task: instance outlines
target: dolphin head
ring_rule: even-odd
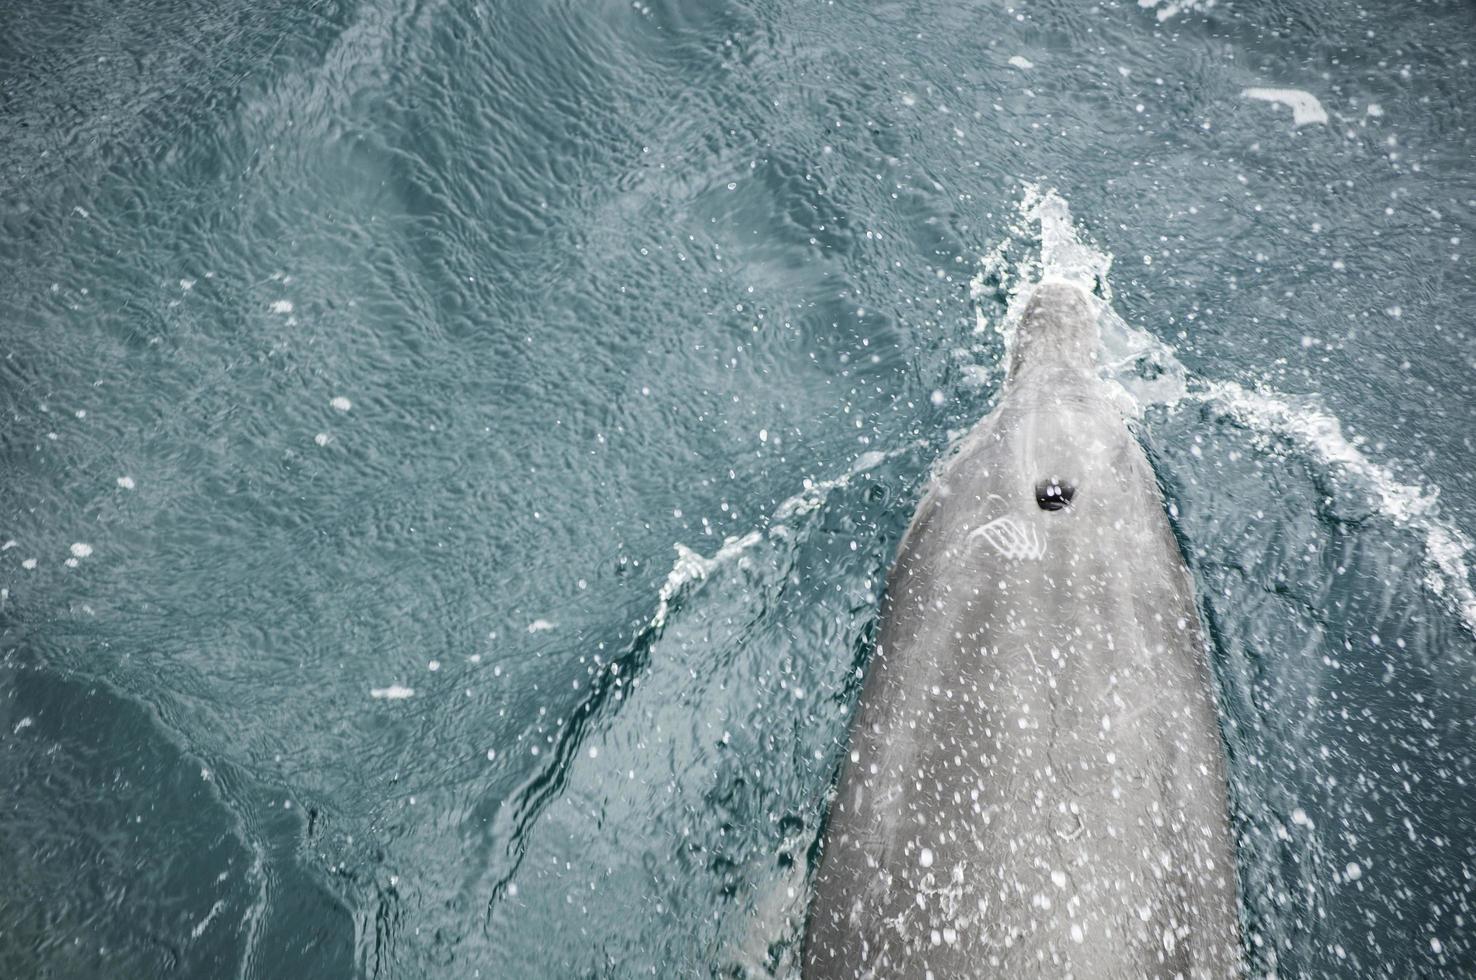
[[[1111,479],[1126,431],[1105,395],[1106,390],[1097,373],[1102,350],[1098,320],[1101,302],[1081,287],[1068,281],[1047,280],[1034,288],[1016,322],[1009,348],[1007,381],[991,432],[1002,442],[983,443],[992,454],[1007,453],[1019,481],[1011,492],[1043,511],[1055,513],[1079,510],[1085,497],[1087,508]]]
[[[1079,286],[1065,281],[1046,281],[1037,286],[1030,296],[1016,327],[1010,349],[1008,377],[1011,382],[1017,382],[1026,375],[1065,372],[1094,375],[1099,355],[1098,302]]]

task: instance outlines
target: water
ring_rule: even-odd
[[[655,976],[789,974],[824,795],[839,758],[888,563],[934,459],[993,403],[1011,298],[1043,266],[1087,270],[1110,305],[1114,370],[1165,489],[1215,643],[1251,963],[1276,976],[1460,976],[1476,971],[1476,613],[1472,604],[1473,464],[1476,16],[1469,4],[1162,4],[260,3],[11,3],[0,15],[0,390],[5,414],[0,514],[1,976]],[[1072,214],[1031,212],[1055,189]]]

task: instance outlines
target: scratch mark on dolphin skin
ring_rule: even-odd
[[[1045,541],[1035,526],[1022,523],[1007,515],[1003,515],[970,532],[967,540],[971,543],[978,537],[983,537],[1003,557],[1010,560],[1039,559],[1046,553]]]

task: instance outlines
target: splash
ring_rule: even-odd
[[[1216,0],[1168,0],[1164,3],[1159,0],[1138,0],[1139,7],[1146,9],[1155,9],[1156,19],[1160,22],[1165,21],[1186,11],[1202,13],[1214,7]]]
[[[1476,635],[1476,590],[1472,587],[1466,557],[1474,545],[1462,530],[1442,519],[1438,502],[1440,488],[1401,480],[1391,467],[1371,460],[1344,434],[1340,421],[1311,398],[1294,399],[1266,389],[1251,390],[1230,382],[1209,382],[1202,397],[1227,410],[1237,421],[1256,431],[1281,436],[1323,464],[1337,469],[1370,496],[1379,512],[1397,526],[1406,528],[1420,536],[1425,549],[1425,588],[1451,605],[1469,631]]]
[[[1007,310],[994,325],[1008,352],[1014,341],[1016,328],[1037,287],[1046,283],[1066,283],[1082,289],[1096,309],[1102,352],[1101,369],[1126,413],[1136,418],[1149,405],[1172,406],[1187,395],[1189,374],[1172,348],[1146,331],[1130,326],[1113,310],[1110,280],[1111,255],[1087,241],[1074,225],[1067,202],[1053,190],[1043,192],[1028,183],[1006,237],[980,261],[980,270],[969,286],[975,303],[976,333],[987,332],[991,324],[983,309],[988,299],[1002,300]]]
[[[728,537],[711,558],[706,558],[682,544],[676,543],[677,558],[671,571],[659,590],[657,607],[650,624],[653,629],[661,629],[665,624],[673,601],[692,583],[704,580],[716,569],[739,557],[747,550],[762,540],[761,536],[756,530],[740,537]]]
[[[1324,467],[1344,475],[1351,487],[1368,495],[1383,518],[1414,533],[1423,545],[1426,588],[1452,608],[1468,631],[1476,635],[1476,599],[1467,558],[1474,545],[1469,536],[1442,516],[1438,501],[1440,490],[1421,479],[1401,479],[1390,466],[1371,459],[1344,434],[1341,422],[1313,395],[1289,396],[1267,388],[1248,389],[1236,383],[1192,376],[1170,345],[1128,324],[1114,311],[1108,274],[1112,256],[1091,244],[1073,222],[1067,202],[1055,192],[1027,185],[1006,238],[982,258],[970,291],[976,305],[976,332],[988,330],[987,302],[1003,300],[1007,310],[995,326],[1009,351],[1017,322],[1039,283],[1065,281],[1084,289],[1097,303],[1103,352],[1102,375],[1119,389],[1122,403],[1133,417],[1152,405],[1171,407],[1185,399],[1215,404],[1239,424],[1258,433],[1279,438]]]
[[[674,545],[677,557],[658,593],[657,606],[650,622],[650,629],[663,629],[675,601],[723,566],[743,560],[747,553],[766,539],[759,531],[754,530],[742,536],[729,536],[709,559],[680,542]],[[769,518],[767,536],[771,539],[788,538],[792,533],[789,522],[821,507],[833,491],[848,486],[855,477],[870,471],[885,462],[926,444],[926,440],[916,440],[894,450],[865,452],[856,458],[845,473],[822,480],[805,479],[800,491],[780,502]]]

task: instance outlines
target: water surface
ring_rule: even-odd
[[[486,977],[790,975],[805,881],[897,540],[949,436],[986,414],[1002,379],[997,323],[1041,248],[1026,183],[1061,192],[1089,249],[1110,257],[1113,307],[1183,365],[1182,399],[1147,399],[1139,425],[1201,592],[1225,716],[1249,953],[1257,970],[1284,976],[1460,976],[1476,971],[1476,641],[1471,576],[1476,195],[1476,13],[1468,3],[1168,3],[230,2],[20,2],[0,14],[0,756],[1,976]],[[1248,89],[1295,89],[1294,106],[1243,94]]]

